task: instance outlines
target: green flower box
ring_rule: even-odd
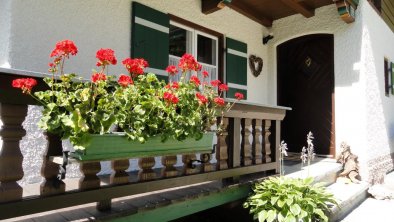
[[[200,140],[196,140],[192,138],[188,138],[183,141],[179,141],[172,139],[168,139],[165,143],[161,142],[160,136],[151,137],[143,144],[137,141],[129,141],[126,136],[121,134],[108,134],[102,135],[92,134],[90,143],[85,150],[77,150],[69,155],[79,161],[90,161],[111,160],[133,158],[162,156],[167,155],[202,153],[211,153],[212,151],[214,132],[209,132],[204,134]]]

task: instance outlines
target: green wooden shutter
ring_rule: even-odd
[[[163,13],[151,8],[136,2],[132,2],[132,30],[131,53],[131,58],[143,58],[148,61],[150,67],[145,70],[148,72],[152,72],[158,75],[159,78],[163,79],[167,79],[167,73],[164,71],[168,64],[169,58],[169,18],[168,14]]]
[[[226,82],[229,86],[229,90],[226,95],[227,98],[234,98],[234,94],[237,92],[242,92],[247,100],[247,44],[230,38],[226,38]]]

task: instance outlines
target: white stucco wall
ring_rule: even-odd
[[[66,72],[76,72],[89,78],[91,69],[95,67],[95,53],[100,48],[114,48],[119,61],[130,56],[131,20],[131,0],[70,0],[66,1],[56,0],[1,0],[2,4],[8,2],[11,6],[10,29],[10,47],[8,51],[11,68],[42,72],[46,72],[49,59],[49,54],[58,40],[70,39],[75,42],[79,50],[77,57],[71,59],[66,66]],[[219,11],[208,15],[201,14],[201,0],[137,0],[141,3],[163,12],[172,14],[221,33],[227,36],[246,43],[248,47],[248,54],[254,54],[263,58],[267,57],[266,50],[262,44],[262,36],[266,29],[257,23],[228,8]],[[248,87],[253,90],[248,90],[248,101],[262,103],[267,103],[267,66],[264,66],[262,74],[257,78],[253,76],[248,67]],[[117,74],[125,71],[120,64],[110,68],[110,73]]]
[[[276,103],[276,80],[277,74],[276,47],[282,43],[294,38],[305,35],[319,33],[334,34],[334,58],[335,67],[334,71],[335,87],[335,124],[336,146],[338,150],[341,141],[346,141],[358,156],[362,166],[361,173],[364,179],[370,180],[375,172],[382,172],[393,168],[393,163],[386,157],[394,151],[393,147],[394,135],[394,114],[394,96],[384,97],[384,57],[394,60],[394,48],[389,46],[394,44],[394,34],[367,2],[361,0],[356,15],[356,21],[351,24],[347,24],[341,20],[334,4],[317,9],[314,17],[306,19],[301,15],[291,16],[275,21],[271,30],[274,34],[275,38],[269,43],[268,56],[270,94],[268,99],[269,103]],[[371,166],[372,162],[380,158],[386,159],[382,166]]]
[[[1,32],[0,39],[0,67],[9,68],[8,58],[9,48],[10,27],[11,13],[10,15],[11,9],[10,11],[11,1],[2,1],[4,0],[0,1],[0,34]]]

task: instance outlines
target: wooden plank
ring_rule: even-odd
[[[258,12],[253,9],[247,7],[240,1],[235,1],[228,5],[229,9],[230,8],[258,23],[262,25],[267,27],[271,27],[272,25],[273,20]]]
[[[249,194],[250,190],[250,185],[245,185],[237,187],[229,188],[217,193],[206,196],[202,196],[196,199],[169,205],[165,207],[157,208],[154,210],[147,211],[139,213],[126,217],[119,218],[115,218],[111,221],[117,222],[136,221],[142,222],[147,221],[168,221],[172,220],[188,215],[207,209],[221,205],[230,202],[245,198]]]
[[[291,8],[295,11],[303,15],[304,17],[309,18],[314,16],[314,10],[306,7],[299,3],[299,1],[293,0],[281,0],[282,2]]]
[[[217,11],[221,9],[221,7],[219,7],[219,5],[221,2],[221,0],[202,0],[201,3],[201,9],[202,13],[207,15]]]
[[[241,162],[240,157],[241,148],[240,144],[241,138],[240,134],[241,134],[240,130],[241,120],[240,118],[234,118],[233,127],[234,127],[233,146],[232,155],[231,153],[232,161],[232,166],[230,167],[239,167]]]
[[[27,199],[19,201],[0,204],[0,219],[4,219],[56,209],[88,203],[97,202],[102,200],[138,194],[181,186],[183,186],[226,178],[276,169],[276,162],[250,166],[218,171],[207,173],[173,178],[126,185],[121,186],[105,187],[98,189],[81,192],[70,192],[56,196],[50,196],[41,198]]]

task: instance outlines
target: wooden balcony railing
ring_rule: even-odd
[[[280,138],[280,122],[285,117],[286,108],[270,107],[253,104],[241,103],[235,105],[231,111],[226,114],[223,120],[225,129],[222,135],[218,136],[214,154],[208,153],[197,155],[193,154],[166,156],[161,157],[161,167],[155,168],[158,158],[148,157],[138,159],[138,168],[131,168],[129,159],[111,161],[111,167],[113,173],[107,177],[100,177],[96,175],[101,169],[100,162],[93,162],[79,163],[79,168],[82,174],[81,178],[64,180],[59,177],[59,171],[64,170],[62,163],[53,163],[50,157],[62,155],[62,143],[56,136],[46,135],[48,144],[44,153],[41,165],[41,175],[43,179],[39,186],[27,185],[21,185],[17,182],[22,179],[24,175],[22,165],[24,158],[21,151],[20,142],[27,132],[22,126],[27,114],[28,104],[35,104],[30,97],[20,93],[20,90],[11,88],[11,81],[23,75],[38,77],[42,75],[14,70],[0,69],[0,116],[2,123],[0,134],[2,143],[0,150],[0,219],[4,219],[88,203],[97,202],[97,208],[103,210],[111,208],[111,199],[115,198],[204,182],[231,178],[235,179],[243,175],[267,171],[273,171],[278,172],[278,146]],[[197,159],[203,162],[190,164]],[[179,164],[181,158],[183,165]]]

